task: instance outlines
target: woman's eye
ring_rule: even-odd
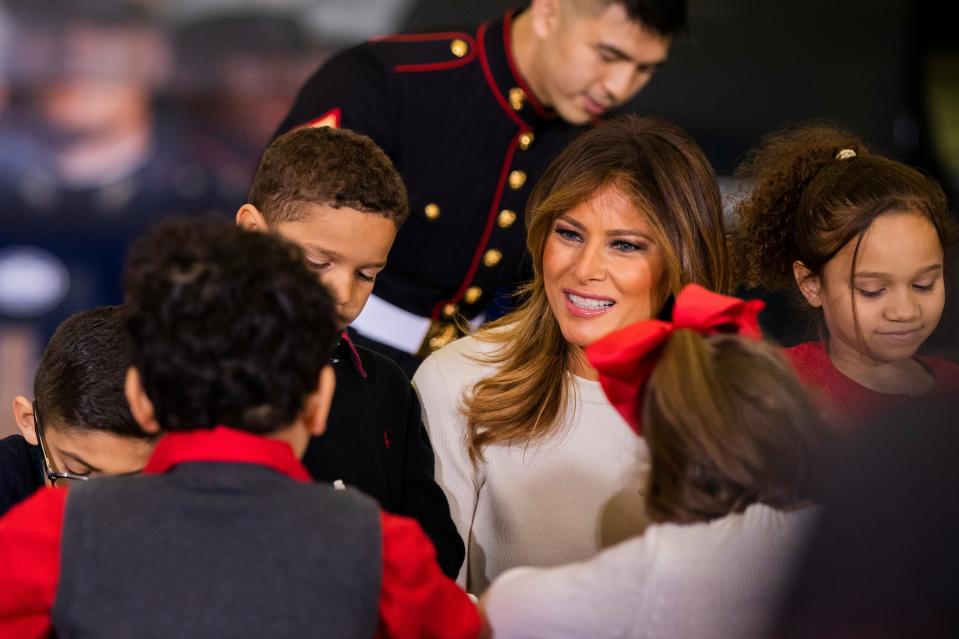
[[[917,283],[912,285],[914,289],[920,292],[929,292],[933,290],[935,286],[935,282],[925,284],[921,284]]]
[[[330,263],[319,263],[310,261],[308,264],[311,270],[317,272],[321,272],[325,270],[329,267]]]
[[[361,281],[368,282],[375,282],[376,274],[369,274],[361,271],[357,272],[357,276]]]
[[[628,253],[644,250],[647,248],[646,246],[623,240],[617,240],[611,243],[611,247],[618,251]]]
[[[885,289],[873,290],[869,290],[860,288],[856,288],[857,292],[862,296],[868,298],[877,298],[882,294]]]
[[[579,241],[582,239],[579,233],[575,231],[568,229],[560,228],[556,228],[555,233],[565,240],[572,241]]]

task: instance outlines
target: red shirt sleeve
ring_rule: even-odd
[[[60,542],[67,491],[59,488],[44,488],[10,510],[0,521],[0,617],[0,639],[28,639],[52,636],[51,612],[56,592],[60,566]]]
[[[381,520],[383,543],[383,573],[379,606],[379,627],[376,638],[404,639],[416,637],[431,638],[454,638],[473,639],[479,635],[481,624],[476,607],[461,588],[443,574],[436,562],[434,548],[415,520],[382,513]]]

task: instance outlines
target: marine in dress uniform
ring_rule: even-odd
[[[551,159],[579,130],[539,103],[517,69],[509,42],[514,10],[500,18],[462,31],[390,36],[360,44],[333,57],[312,76],[301,91],[279,132],[300,126],[341,126],[369,135],[390,156],[406,183],[412,215],[398,234],[386,268],[378,275],[373,295],[352,327],[362,336],[357,340],[393,357],[411,374],[419,359],[461,335],[454,321],[458,316],[478,324],[497,287],[511,287],[520,274],[525,245],[523,212],[530,190]]]

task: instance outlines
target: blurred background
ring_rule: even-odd
[[[166,215],[231,216],[242,202],[257,159],[305,78],[335,50],[376,35],[466,25],[497,15],[514,3],[489,0],[8,0],[0,2],[0,437],[13,430],[9,407],[15,394],[32,395],[32,375],[42,347],[58,323],[77,309],[120,302],[119,274],[126,245],[147,226]],[[879,150],[931,172],[946,188],[955,212],[959,188],[959,47],[953,2],[889,0],[783,0],[772,3],[690,0],[690,34],[676,43],[668,65],[630,106],[638,112],[660,114],[681,123],[701,142],[715,166],[730,204],[744,188],[730,177],[735,165],[762,136],[793,122],[827,118],[854,130]],[[959,274],[953,258],[947,312],[929,348],[959,361]],[[773,302],[770,318],[789,315],[788,302]]]

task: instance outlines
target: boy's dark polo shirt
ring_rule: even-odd
[[[30,445],[21,435],[13,435],[0,440],[0,517],[12,507],[29,496],[44,485],[42,468],[39,447]]]
[[[416,519],[436,548],[438,562],[446,575],[455,578],[464,559],[464,545],[452,521],[446,496],[433,478],[434,462],[433,452],[421,420],[421,408],[407,377],[391,359],[362,347],[355,347],[346,336],[337,347],[334,362],[336,388],[325,434],[312,440],[302,462],[316,480],[334,482],[338,480],[375,498],[386,511]]]

